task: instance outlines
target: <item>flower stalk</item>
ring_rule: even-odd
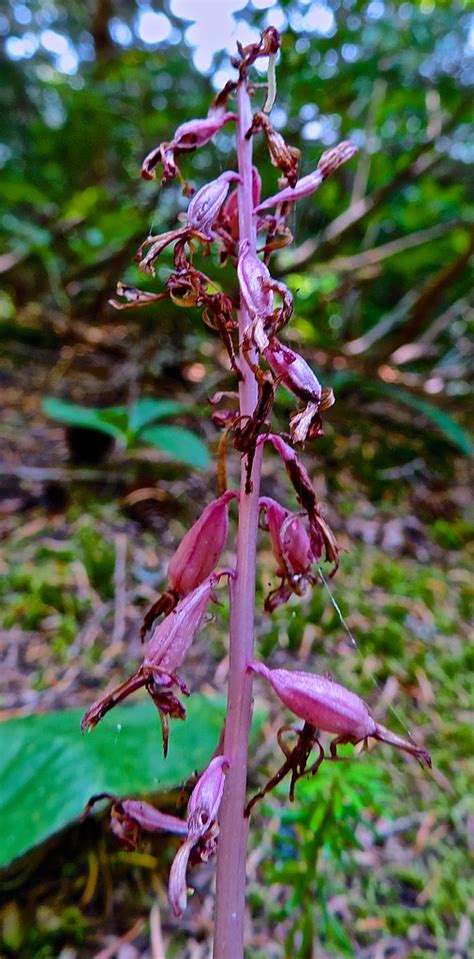
[[[254,638],[254,614],[260,477],[262,453],[260,448],[254,458],[250,488],[247,482],[247,470],[244,455],[241,461],[241,484],[239,510],[236,576],[231,588],[231,609],[229,651],[229,675],[224,750],[230,761],[220,813],[220,835],[218,848],[214,958],[239,959],[243,953],[243,936],[245,909],[245,888],[248,821],[244,818],[247,771],[248,745],[252,707],[252,677],[246,668],[252,657]],[[238,189],[239,227],[240,241],[248,241],[250,252],[255,252],[255,229],[252,198],[252,140],[245,137],[252,121],[250,100],[245,76],[238,85],[237,151],[240,180]],[[242,379],[239,385],[240,416],[251,416],[258,399],[258,383],[250,365],[246,363],[241,349],[240,364]],[[241,343],[250,318],[242,302],[239,314],[239,331]]]
[[[209,503],[181,541],[168,567],[167,588],[147,612],[142,627],[143,661],[125,681],[90,706],[82,720],[82,729],[93,729],[110,709],[143,688],[158,708],[166,757],[171,720],[187,718],[181,697],[193,693],[179,675],[192,643],[205,625],[209,604],[218,601],[215,590],[223,578],[228,584],[230,603],[227,709],[221,742],[190,796],[186,820],[161,812],[143,801],[101,794],[92,798],[88,808],[102,798],[112,799],[111,830],[123,845],[135,849],[142,832],[168,831],[184,837],[170,870],[169,901],[176,918],[187,908],[188,868],[217,854],[214,959],[242,959],[244,948],[246,861],[249,815],[254,805],[288,775],[290,802],[300,776],[317,773],[321,762],[338,760],[337,745],[375,739],[408,753],[427,767],[432,762],[425,748],[402,738],[374,720],[368,706],[355,693],[320,675],[272,668],[254,658],[254,627],[258,529],[268,534],[279,584],[264,599],[264,611],[271,615],[277,607],[321,582],[320,562],[330,562],[334,576],[339,566],[339,548],[309,476],[295,449],[323,435],[322,416],[335,400],[331,389],[322,385],[310,366],[283,338],[293,312],[293,297],[287,286],[273,278],[269,264],[272,253],[292,240],[286,220],[295,202],[311,195],[354,154],[356,147],[347,140],[323,154],[314,173],[298,179],[299,153],[273,128],[270,113],[275,96],[274,62],[281,42],[277,29],[268,26],[257,43],[238,47],[238,57],[231,61],[239,73],[215,98],[207,117],[184,122],[171,139],[150,151],[141,172],[148,181],[161,172],[161,183],[180,178],[187,196],[194,192],[182,175],[176,160],[209,143],[225,124],[236,122],[237,171],[229,170],[201,187],[190,202],[181,227],[144,239],[135,257],[143,273],[156,278],[156,263],[164,249],[173,248],[173,267],[161,291],[145,291],[119,282],[113,306],[119,310],[150,306],[169,298],[178,308],[199,307],[204,323],[218,334],[227,353],[233,388],[221,387],[211,399],[213,424],[223,429],[217,456],[218,498]],[[250,801],[246,800],[248,754],[254,672],[268,681],[284,706],[305,725],[283,726],[276,737],[286,759],[275,775]],[[297,511],[260,492],[262,456],[269,447],[278,455],[299,507]],[[232,262],[240,289],[238,299],[193,264],[196,248],[206,257],[216,244],[221,264]],[[279,192],[262,201],[260,175],[251,162],[254,135],[264,136],[272,164],[280,170]],[[264,109],[252,111],[250,70],[257,58],[267,57],[270,69]],[[280,433],[271,421],[275,392],[282,384],[299,404],[290,416],[289,433]],[[236,567],[219,567],[228,537],[228,507],[235,499],[238,513]],[[240,491],[228,489],[226,455],[230,442],[240,457]],[[319,738],[321,731],[334,734],[327,753]],[[290,731],[292,747],[282,736]],[[231,408],[215,408],[224,400]]]

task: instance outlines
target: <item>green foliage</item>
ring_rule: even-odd
[[[333,954],[353,955],[351,939],[343,925],[328,907],[329,898],[358,871],[354,854],[360,847],[356,834],[359,824],[373,830],[373,818],[383,810],[388,796],[387,780],[376,766],[371,766],[363,760],[350,759],[339,764],[324,763],[316,776],[303,779],[297,784],[295,805],[266,803],[265,813],[278,819],[264,870],[265,885],[282,887],[285,892],[282,906],[272,911],[272,923],[290,919],[290,929],[285,948],[286,959],[309,959],[314,953],[314,942],[319,941],[337,951]],[[279,794],[284,797],[285,785],[280,785]]]
[[[298,205],[291,224],[296,245],[282,252],[274,266],[298,292],[294,328],[317,353],[316,367],[326,376],[340,359],[359,378],[355,387],[362,421],[373,418],[370,390],[385,383],[380,371],[387,364],[399,375],[391,397],[385,390],[387,413],[397,419],[399,403],[409,404],[426,418],[422,441],[429,446],[429,430],[441,431],[463,453],[469,448],[463,427],[462,401],[468,389],[469,263],[473,209],[469,183],[471,143],[469,16],[464,2],[400,4],[387,0],[382,11],[366,0],[329,6],[320,20],[303,0],[283,0],[277,5],[283,33],[282,69],[277,69],[279,128],[303,152],[303,174],[313,169],[322,151],[338,139],[351,136],[361,148],[358,157],[311,198]],[[36,343],[49,327],[42,320],[59,310],[71,320],[118,323],[107,302],[118,278],[141,283],[131,260],[150,223],[155,233],[172,226],[182,206],[179,187],[171,186],[157,196],[155,185],[139,182],[140,161],[151,148],[191,116],[205,116],[212,93],[209,81],[195,70],[182,42],[186,23],[167,5],[165,12],[173,28],[172,38],[149,48],[135,34],[137,9],[134,1],[116,13],[110,32],[87,4],[58,3],[47,12],[47,29],[55,31],[78,59],[77,72],[63,71],[60,57],[35,41],[46,24],[40,0],[29,0],[30,22],[17,22],[9,8],[4,12],[14,38],[34,45],[27,54],[1,53],[5,81],[0,92],[0,140],[9,146],[0,155],[0,238],[5,256],[4,324],[9,338]],[[175,357],[182,349],[182,335],[198,349],[203,336],[194,318],[178,321],[170,303],[133,315],[138,329],[131,338],[159,325],[159,339],[151,349],[162,351],[163,339]],[[231,163],[225,135],[190,158],[183,157],[183,170],[198,187]],[[277,180],[261,138],[256,138],[256,159],[262,171],[264,193],[274,192]],[[234,15],[257,29],[273,19],[276,8],[260,10],[247,3]],[[130,31],[129,45],[114,39],[117,20]],[[160,290],[169,268],[165,255],[155,287]],[[229,56],[222,50],[208,72],[211,77]],[[41,305],[41,328],[34,318],[37,303]],[[433,392],[427,385],[431,377],[438,381]]]
[[[197,468],[206,468],[209,462],[209,456],[206,444],[193,432],[178,426],[149,426],[158,420],[188,411],[187,407],[178,402],[144,397],[132,404],[130,408],[120,406],[101,409],[88,408],[49,396],[43,402],[43,411],[52,418],[67,425],[97,430],[116,438],[126,450],[132,450],[145,443],[164,451],[172,459]]]
[[[330,588],[358,642],[353,648],[326,590],[315,588],[309,596],[275,612],[260,654],[267,657],[276,647],[285,649],[285,663],[293,656],[295,667],[331,672],[335,680],[361,694],[382,722],[400,734],[424,735],[433,759],[433,779],[381,744],[347,763],[323,764],[315,778],[297,782],[294,806],[287,802],[288,785],[282,784],[272,799],[255,808],[251,829],[262,866],[250,896],[254,920],[278,929],[288,957],[312,957],[320,952],[320,942],[331,956],[354,955],[363,948],[374,948],[383,936],[408,938],[415,926],[435,937],[437,954],[447,959],[461,918],[469,908],[468,819],[472,805],[472,726],[470,714],[473,658],[469,637],[474,597],[466,552],[449,552],[449,562],[423,564],[407,556],[389,556],[379,548],[353,543],[350,551],[341,557],[341,568]],[[382,839],[367,848],[367,834],[380,824],[395,831],[387,846]],[[435,822],[422,850],[415,845],[419,824]],[[450,550],[461,549],[466,541],[466,523],[458,524],[462,535],[445,543]],[[437,542],[447,536],[446,524],[437,520],[430,529]],[[434,945],[413,949],[418,959],[429,959]],[[384,702],[384,691],[396,688],[392,708]],[[413,817],[414,824],[396,833],[396,823]],[[281,754],[273,757],[268,775],[272,775],[281,761]],[[364,851],[358,849],[356,836],[360,836]]]
[[[356,386],[361,390],[371,395],[390,398],[422,414],[425,420],[434,424],[438,431],[444,435],[454,447],[467,456],[471,455],[474,448],[471,436],[452,416],[432,403],[408,392],[404,389],[375,380],[370,380],[350,374],[336,374],[330,381],[339,396],[343,396],[345,392]]]
[[[218,740],[224,713],[223,702],[193,694],[186,706],[188,718],[185,723],[173,722],[171,732],[172,748],[166,762],[162,756],[160,726],[155,708],[149,703],[118,709],[89,736],[81,736],[79,732],[81,709],[33,715],[23,719],[10,720],[0,724],[0,776],[2,784],[0,807],[3,835],[0,862],[3,866],[55,833],[79,816],[91,795],[105,790],[120,796],[162,792],[179,786],[196,770],[205,766]]]

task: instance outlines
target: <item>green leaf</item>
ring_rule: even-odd
[[[125,407],[120,407],[104,409],[87,408],[73,403],[52,397],[48,397],[43,400],[42,407],[44,413],[54,419],[67,425],[99,430],[117,438],[122,438],[125,434],[127,419]]]
[[[181,403],[175,401],[169,400],[156,399],[152,397],[143,397],[136,402],[131,408],[128,426],[131,431],[135,433],[139,432],[147,425],[159,419],[185,412],[188,408]]]
[[[471,455],[473,451],[473,442],[468,432],[447,412],[424,400],[417,397],[402,389],[384,387],[384,392],[390,395],[424,414],[427,418],[431,420],[444,435],[466,455]]]
[[[387,396],[396,401],[404,404],[420,412],[436,426],[440,432],[466,455],[470,456],[474,448],[473,440],[468,432],[448,413],[428,401],[418,397],[401,388],[373,380],[369,381],[355,374],[343,372],[326,379],[336,391],[342,392],[347,389],[355,386],[368,393]]]
[[[162,754],[160,723],[156,709],[149,703],[117,709],[89,735],[81,735],[79,727],[82,710],[71,710],[35,715],[0,723],[0,816],[2,839],[0,846],[0,866],[4,866],[65,826],[80,815],[89,796],[105,790],[120,795],[139,795],[168,790],[178,786],[195,770],[205,766],[217,744],[224,715],[223,701],[194,694],[186,704],[187,718],[185,722],[175,721],[171,724],[169,757],[165,760]]]
[[[206,468],[209,463],[209,453],[206,445],[196,434],[186,429],[179,427],[163,425],[149,428],[140,435],[143,440],[167,452],[170,457],[178,461],[197,468]]]

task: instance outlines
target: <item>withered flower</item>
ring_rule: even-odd
[[[190,152],[208,143],[222,127],[232,120],[236,120],[236,114],[224,110],[219,103],[218,107],[213,106],[206,118],[187,121],[178,127],[171,141],[162,143],[148,154],[143,163],[141,171],[142,175],[145,179],[154,179],[156,175],[156,168],[160,163],[162,167],[162,174],[161,183],[164,184],[169,180],[179,176],[179,169],[176,162],[176,156],[184,152]]]
[[[181,600],[169,614],[154,630],[145,647],[143,662],[128,679],[95,703],[84,714],[81,724],[82,731],[94,728],[107,712],[138,689],[145,687],[160,714],[162,725],[164,754],[167,753],[169,718],[185,718],[185,709],[173,690],[176,685],[182,694],[189,695],[189,690],[175,672],[183,662],[190,646],[202,627],[210,601],[215,601],[214,588],[222,576],[233,576],[233,571],[221,570],[211,574],[195,589]]]
[[[300,150],[287,144],[281,134],[275,130],[267,114],[261,111],[254,114],[252,125],[246,135],[248,138],[261,130],[265,135],[267,142],[272,165],[281,171],[284,177],[283,183],[288,183],[291,187],[295,187],[298,177],[298,168],[300,156]],[[260,211],[262,207],[257,208]]]
[[[283,204],[293,203],[310,195],[318,189],[327,177],[336,171],[341,165],[349,160],[357,151],[357,147],[350,141],[343,141],[335,147],[329,149],[322,154],[316,170],[286,187],[274,195],[261,202],[254,212],[259,214],[273,207]]]
[[[305,408],[292,414],[291,419],[290,430],[293,441],[301,444],[322,435],[321,413],[335,403],[332,388],[322,388],[317,378],[304,358],[280,342],[277,338],[273,337],[264,352],[264,356],[281,383],[295,396],[306,403]]]
[[[301,517],[287,509],[270,497],[260,497],[259,504],[265,514],[272,550],[277,563],[276,575],[281,578],[281,585],[266,597],[264,607],[266,611],[271,612],[289,599],[292,594],[303,595],[308,584],[312,584],[317,580],[311,570],[315,561],[309,537]]]

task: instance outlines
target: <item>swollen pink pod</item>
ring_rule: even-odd
[[[182,598],[195,588],[216,568],[226,543],[228,532],[228,504],[237,494],[233,491],[226,491],[223,495],[209,504],[198,519],[186,533],[171,560],[168,569],[168,581],[171,592]]]
[[[251,662],[250,668],[269,682],[285,706],[302,719],[319,729],[346,737],[356,743],[376,733],[376,725],[365,703],[354,693],[325,677],[316,674],[282,669],[270,669],[261,663]]]
[[[264,352],[264,355],[276,376],[280,378],[282,385],[298,398],[305,401],[319,402],[322,390],[320,383],[304,358],[294,351],[281,343],[274,336]]]

